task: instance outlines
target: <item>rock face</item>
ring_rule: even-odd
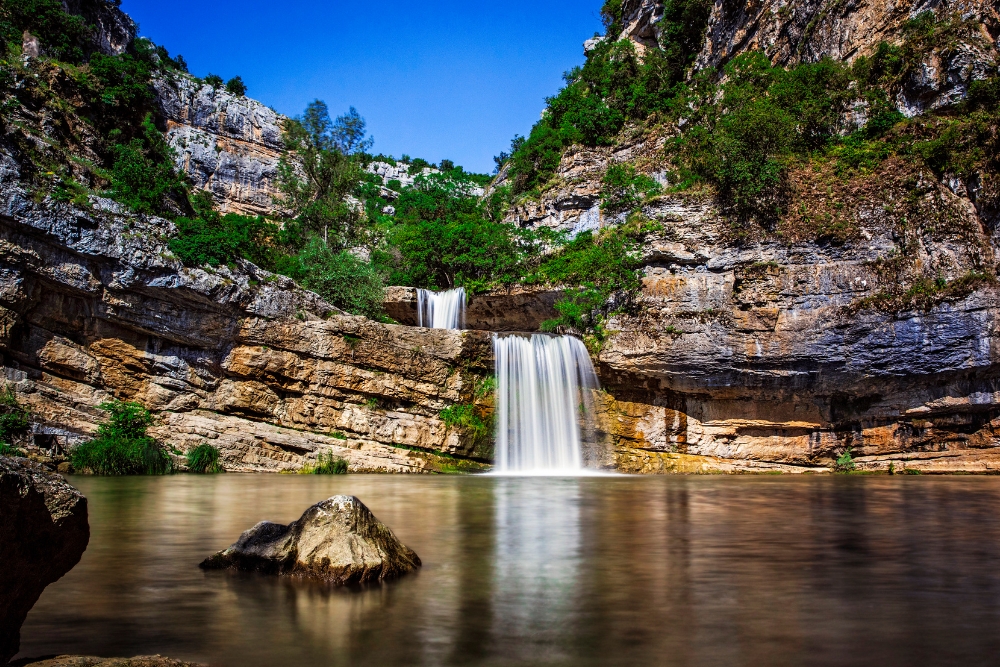
[[[200,82],[189,76],[176,75],[155,79],[154,84],[162,114],[167,122],[167,139],[176,152],[178,169],[189,176],[196,187],[211,192],[220,211],[248,215],[268,215],[280,208],[281,194],[277,185],[278,163],[285,150],[280,129],[285,118],[261,103]]]
[[[339,495],[318,503],[307,510],[300,519],[286,526],[264,521],[242,534],[235,544],[205,560],[200,566],[206,569],[234,569],[272,574],[291,575],[321,579],[340,585],[371,583],[397,577],[417,569],[422,564],[416,553],[401,543],[385,525],[380,522],[360,500],[352,496]]]
[[[614,317],[596,363],[606,390],[601,419],[616,444],[618,468],[633,472],[827,469],[848,448],[861,468],[983,472],[1000,470],[1000,357],[996,346],[1000,299],[995,276],[1000,245],[995,204],[981,175],[934,177],[929,171],[893,158],[873,174],[841,180],[822,170],[791,169],[789,214],[773,231],[759,229],[740,239],[711,195],[665,194],[644,205],[643,214],[663,227],[644,238],[644,287],[632,309]],[[980,22],[982,30],[958,29],[946,52],[927,52],[922,67],[896,92],[897,107],[910,116],[962,99],[971,81],[996,73],[997,10],[995,2],[949,3],[806,2],[715,3],[699,65],[712,68],[749,49],[763,49],[776,63],[793,64],[829,55],[846,61],[871,52],[881,40],[899,41],[902,23],[925,9],[954,10]],[[663,148],[671,129],[627,127],[613,147],[570,147],[542,196],[515,205],[507,220],[528,227],[548,227],[571,231],[617,224],[623,216],[600,212],[601,181],[610,164],[627,163],[662,183],[668,166]],[[662,2],[627,0],[623,4],[624,34],[645,48],[653,48]],[[897,285],[943,285],[928,298],[902,298]],[[831,234],[816,222],[822,215],[842,230]]]
[[[60,656],[36,662],[26,663],[23,667],[206,667],[200,664],[179,661],[155,655],[157,656],[139,656],[131,658],[105,658],[89,656]]]
[[[89,530],[86,499],[59,476],[46,472],[39,466],[22,459],[0,457],[0,558],[4,564],[0,571],[0,664],[4,664],[18,652],[20,628],[30,610],[46,587],[60,578],[78,563],[89,541]]]
[[[90,211],[48,201],[37,205],[18,185],[16,164],[7,159],[0,179],[0,362],[42,428],[59,434],[60,445],[73,444],[93,434],[104,414],[96,407],[112,397],[140,400],[161,417],[152,433],[166,444],[183,451],[207,441],[220,448],[225,468],[236,471],[297,470],[327,452],[346,459],[354,472],[429,472],[451,463],[436,453],[489,458],[489,451],[477,451],[459,428],[446,425],[438,414],[451,405],[473,403],[476,374],[489,373],[489,338],[485,333],[436,331],[386,325],[342,314],[314,294],[249,264],[212,271],[185,269],[165,245],[173,226],[165,220],[125,214],[115,203],[94,198]]]
[[[101,52],[111,55],[122,54],[136,36],[137,27],[134,21],[118,8],[118,4],[110,0],[63,0],[63,4],[68,12],[82,16],[88,25],[93,26],[94,30],[93,36],[95,44]]]

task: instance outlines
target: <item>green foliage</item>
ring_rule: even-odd
[[[296,255],[282,259],[277,266],[278,270],[321,296],[333,305],[351,313],[377,319],[381,317],[385,285],[381,275],[375,266],[360,259],[347,250],[335,251],[324,245],[320,239],[314,238]]]
[[[102,54],[95,54],[90,60],[90,70],[100,83],[100,100],[104,106],[115,110],[114,116],[116,120],[125,112],[140,110],[139,118],[142,118],[142,111],[150,106],[155,97],[150,85],[152,74],[152,68],[149,63],[126,54],[115,56],[109,56]]]
[[[211,195],[203,192],[195,196],[197,217],[193,218],[184,217],[176,219],[177,235],[168,241],[171,251],[187,266],[217,266],[221,264],[232,264],[242,257],[261,267],[272,268],[278,261],[279,250],[274,247],[274,240],[280,236],[280,228],[261,217],[254,218],[232,214],[221,215],[211,208]]]
[[[247,91],[247,87],[241,77],[242,76],[237,76],[226,82],[226,91],[237,96],[245,96]]]
[[[305,235],[322,235],[325,244],[337,250],[349,248],[365,241],[361,212],[345,199],[361,182],[362,174],[359,162],[343,149],[356,147],[363,143],[364,121],[359,118],[339,118],[337,123],[331,120],[326,104],[318,100],[309,104],[303,116],[287,121],[282,129],[285,146],[298,157],[298,164],[286,158],[279,163],[279,186],[286,197],[286,203],[295,211],[297,224]]]
[[[472,292],[482,291],[493,286],[517,283],[523,272],[523,265],[535,252],[534,235],[513,226],[490,221],[489,202],[484,203],[467,194],[474,181],[453,171],[447,174],[432,174],[418,177],[414,185],[404,191],[396,202],[396,224],[388,233],[388,241],[393,253],[381,257],[380,261],[388,267],[390,283],[428,288],[449,288],[461,286]]]
[[[661,191],[661,186],[651,178],[643,174],[637,174],[635,169],[631,164],[623,163],[610,166],[603,179],[603,187],[601,197],[603,210],[613,212],[635,209],[644,199],[657,194]]]
[[[151,214],[169,214],[168,201],[186,201],[187,197],[185,181],[176,173],[171,157],[172,151],[148,115],[142,124],[141,135],[126,143],[116,143],[112,149],[114,159],[111,170],[111,187],[108,194],[138,213]],[[114,129],[109,136],[114,139],[120,136],[120,131]]]
[[[852,454],[850,449],[846,449],[843,453],[836,461],[834,467],[835,472],[845,473],[848,472],[852,472],[856,470],[856,465],[853,459]]]
[[[4,386],[0,391],[0,445],[7,446],[12,450],[16,440],[28,434],[29,430],[30,410],[20,404],[12,386]],[[0,455],[14,455],[0,453]]]
[[[316,464],[312,465],[307,465],[300,470],[300,474],[333,475],[348,474],[349,463],[344,459],[339,457],[335,457],[332,452],[322,452],[318,455]]]
[[[0,457],[25,457],[25,452],[18,448],[4,442],[0,442]]]
[[[216,74],[209,73],[203,79],[204,83],[210,86],[215,89],[221,88],[223,85],[223,81],[222,77]]]
[[[493,431],[492,419],[483,417],[474,405],[453,405],[441,411],[439,417],[448,427],[462,429],[469,435],[474,443],[480,443],[489,439]]]
[[[609,312],[609,302],[615,294],[621,296],[620,303],[625,303],[641,289],[639,240],[644,232],[637,217],[620,227],[607,229],[597,236],[589,232],[582,233],[575,239],[566,244],[552,257],[541,263],[530,277],[530,282],[581,286],[575,289],[568,289],[563,298],[553,305],[561,317],[543,322],[542,330],[553,331],[565,328],[580,331],[592,330],[601,333],[602,317]]]
[[[661,25],[663,49],[650,49],[645,59],[639,58],[630,40],[614,41],[622,29],[622,0],[610,0],[601,8],[609,38],[589,51],[585,65],[566,74],[566,87],[547,101],[548,109],[525,140],[515,139],[510,158],[514,194],[534,191],[544,186],[558,166],[563,150],[568,146],[579,143],[590,146],[610,145],[628,120],[640,121],[655,113],[666,111],[674,106],[674,89],[684,78],[703,42],[711,7],[709,0],[667,0]],[[506,154],[497,157],[498,166],[506,160]]]
[[[111,401],[100,406],[109,414],[108,418],[99,425],[97,438],[76,447],[71,454],[72,466],[78,470],[89,470],[98,475],[156,475],[169,473],[171,469],[170,457],[146,431],[154,421],[153,415],[141,404],[136,402]]]
[[[0,39],[5,47],[11,44],[20,45],[23,31],[27,30],[38,38],[45,54],[55,59],[76,64],[83,62],[94,48],[92,40],[93,31],[80,16],[69,14],[61,0],[4,0],[0,5]]]
[[[214,474],[226,472],[219,460],[220,454],[218,449],[206,443],[202,443],[189,451],[186,456],[187,461],[187,465],[191,472],[202,474]]]

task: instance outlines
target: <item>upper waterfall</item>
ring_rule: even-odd
[[[465,322],[466,294],[464,288],[459,288],[437,293],[429,290],[417,289],[418,307],[418,326],[440,329],[463,329]]]
[[[496,400],[497,418],[496,471],[502,473],[553,474],[578,474],[584,471],[583,432],[588,420],[592,393],[599,385],[589,354],[581,341],[573,336],[513,335],[493,335],[497,379]]]

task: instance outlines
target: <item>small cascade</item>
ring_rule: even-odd
[[[495,459],[497,473],[544,474],[578,474],[584,471],[583,439],[594,391],[600,387],[589,354],[581,341],[571,336],[527,335],[495,335],[493,339],[497,380],[496,399],[497,431]]]
[[[465,324],[466,294],[464,288],[460,288],[439,292],[422,289],[417,289],[418,305],[418,326],[439,329],[463,329]]]

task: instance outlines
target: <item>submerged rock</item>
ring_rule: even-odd
[[[179,661],[157,655],[153,656],[139,656],[132,658],[106,658],[87,656],[70,656],[66,655],[35,662],[23,663],[24,667],[206,667],[198,663],[192,663]]]
[[[18,652],[20,628],[30,610],[46,587],[60,578],[78,563],[89,541],[89,525],[86,499],[58,475],[47,472],[39,465],[26,460],[0,457],[0,582],[0,664],[4,664]]]
[[[381,523],[360,500],[352,496],[338,495],[312,506],[295,522],[285,525],[264,521],[243,533],[235,544],[205,560],[200,566],[205,569],[233,569],[319,578],[341,585],[373,582],[396,577],[414,570],[422,564],[416,553],[401,543],[387,526]]]

